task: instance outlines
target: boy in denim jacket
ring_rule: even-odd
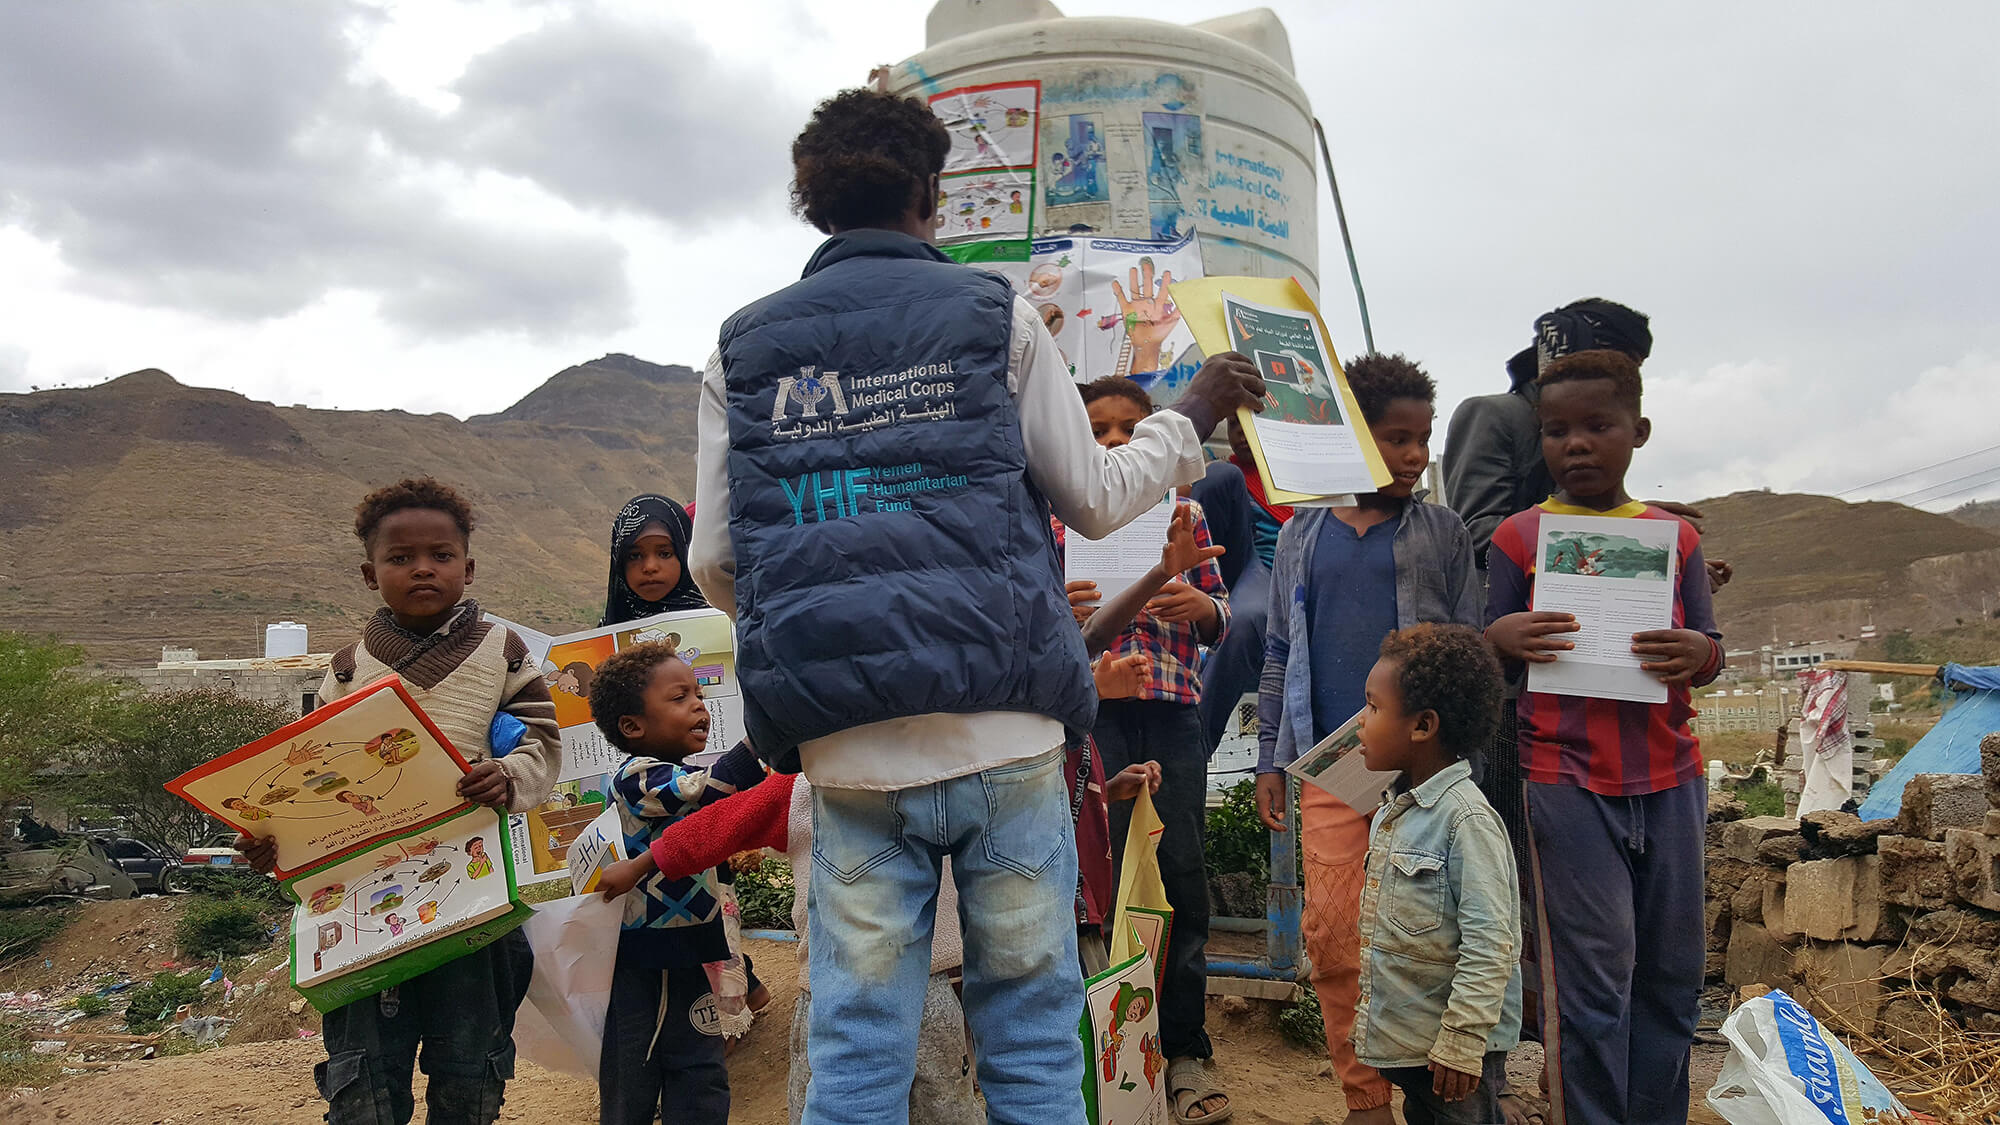
[[[1505,1120],[1498,1103],[1508,1050],[1518,1041],[1521,1007],[1518,883],[1506,829],[1473,780],[1466,760],[1490,740],[1502,696],[1499,662],[1477,631],[1463,626],[1421,625],[1388,635],[1367,680],[1360,748],[1369,769],[1401,772],[1394,793],[1373,822],[1359,921],[1363,952],[1359,1002],[1352,1038],[1357,1056],[1403,1090],[1407,1124],[1498,1125]]]

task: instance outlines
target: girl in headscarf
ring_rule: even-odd
[[[617,625],[662,613],[710,608],[687,569],[686,556],[692,528],[691,510],[659,494],[643,494],[630,499],[614,517],[605,612],[599,627]],[[734,890],[731,866],[725,863],[718,870],[730,959],[705,965],[714,991],[723,1032],[734,1044],[748,1029],[755,1011],[769,1003],[769,992],[752,971],[749,958],[741,954],[740,911]]]

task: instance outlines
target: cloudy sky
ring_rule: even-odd
[[[737,4],[181,0],[168,4],[103,2],[0,7],[0,391],[93,383],[142,366],[281,403],[473,414],[502,408],[558,369],[611,350],[698,365],[732,309],[792,279],[818,237],[785,210],[787,143],[816,99],[922,49],[927,0],[774,0]],[[1878,5],[1279,2],[1301,76],[1335,152],[1379,346],[1418,357],[1439,380],[1442,406],[1504,387],[1503,363],[1544,308],[1599,293],[1650,312],[1658,344],[1646,372],[1657,439],[1638,464],[1635,491],[1691,497],[1757,486],[1909,500],[1938,508],[2000,493],[2000,67],[2000,7],[1978,0],[1885,8]],[[1239,10],[1231,0],[1058,0],[1067,13],[1194,21]],[[1361,350],[1335,223],[1322,219],[1323,304],[1341,352]]]

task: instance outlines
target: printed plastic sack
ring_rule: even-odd
[[[1830,1033],[1809,1012],[1780,990],[1742,1004],[1721,1027],[1731,1049],[1705,1101],[1730,1125],[1880,1125],[1931,1120],[1904,1107],[1843,1044]]]
[[[540,1065],[596,1081],[612,978],[623,915],[623,903],[590,893],[539,905],[523,927],[534,953],[534,966],[526,1000],[517,1011],[514,1038],[518,1055]]]
[[[1079,1027],[1087,1061],[1083,1092],[1089,1125],[1160,1125],[1167,1120],[1166,1060],[1160,1044],[1158,1001],[1161,968],[1171,931],[1172,909],[1167,903],[1158,867],[1157,850],[1163,826],[1147,793],[1136,799],[1128,835],[1118,896],[1114,909],[1110,968],[1085,982],[1086,1006]]]

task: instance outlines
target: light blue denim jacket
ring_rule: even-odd
[[[1327,521],[1334,518],[1328,509],[1300,507],[1280,532],[1272,574],[1265,661],[1259,687],[1259,774],[1281,770],[1314,744],[1310,673],[1310,615],[1306,610],[1307,581],[1312,572],[1313,553]],[[1483,627],[1486,596],[1476,569],[1470,539],[1459,515],[1441,505],[1422,502],[1421,495],[1407,503],[1393,538],[1398,629],[1426,623]]]
[[[1361,962],[1360,997],[1351,1038],[1360,1061],[1377,1068],[1422,1067],[1433,1061],[1463,1073],[1479,1074],[1485,1052],[1509,1050],[1519,1039],[1522,1000],[1519,967],[1519,900],[1515,861],[1504,826],[1472,779],[1469,764],[1459,760],[1414,789],[1395,795],[1374,818],[1360,910]]]

